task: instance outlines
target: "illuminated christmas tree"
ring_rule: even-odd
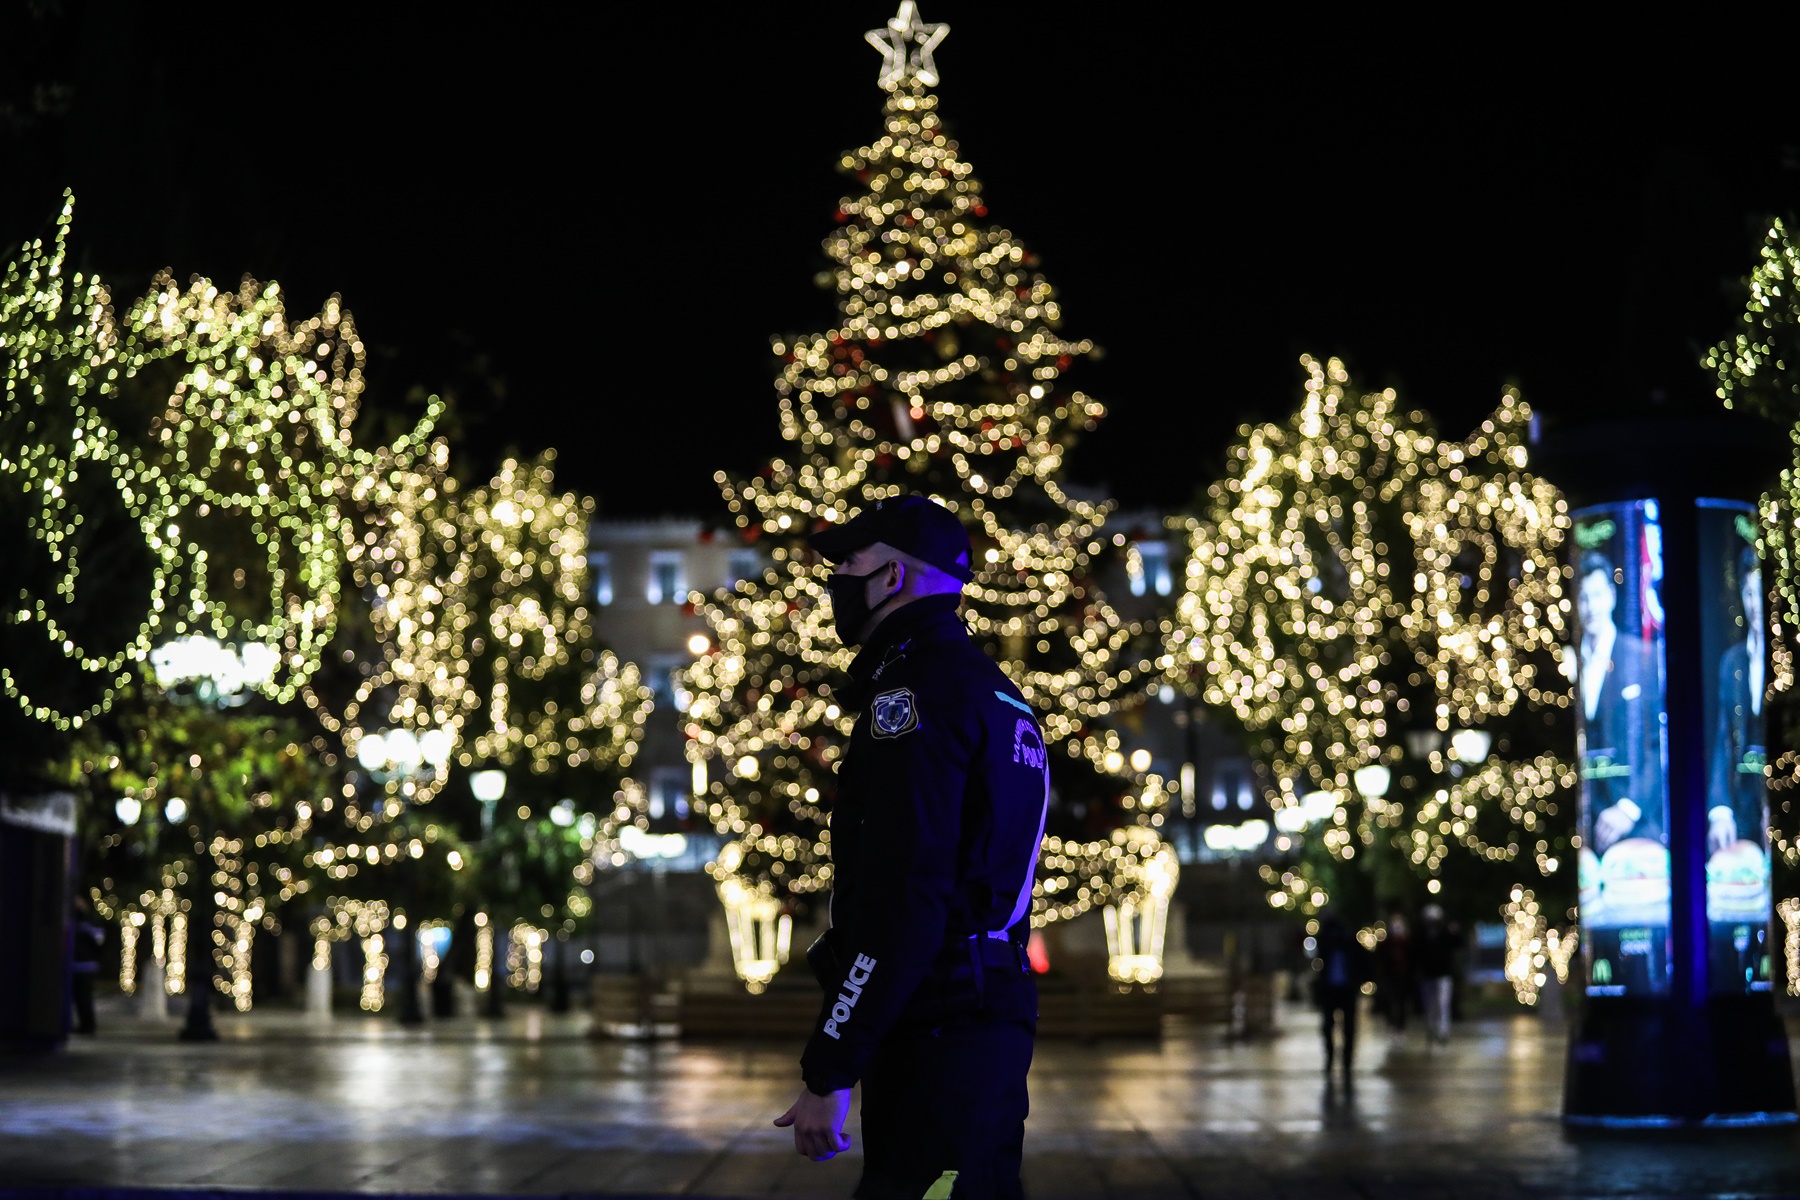
[[[1377,902],[1404,896],[1407,876],[1425,877],[1432,892],[1456,842],[1490,863],[1529,858],[1546,875],[1570,861],[1573,774],[1558,755],[1557,713],[1568,705],[1566,680],[1558,668],[1567,625],[1558,554],[1568,522],[1564,503],[1552,487],[1529,473],[1523,437],[1530,411],[1510,390],[1492,417],[1464,443],[1438,439],[1420,412],[1403,410],[1392,389],[1356,397],[1341,363],[1301,359],[1308,374],[1305,403],[1289,423],[1244,429],[1204,520],[1193,520],[1187,585],[1161,664],[1172,678],[1233,715],[1248,734],[1288,848],[1303,848],[1293,866],[1265,868],[1274,908],[1311,914],[1335,899],[1369,918]],[[1491,738],[1503,756],[1487,757]]]
[[[1120,619],[1094,585],[1107,506],[1073,495],[1059,484],[1066,450],[1105,414],[1102,403],[1070,387],[1063,376],[1094,348],[1059,334],[1060,307],[1032,252],[990,218],[979,183],[939,120],[933,53],[946,27],[921,23],[911,2],[897,17],[868,38],[884,53],[885,132],[840,160],[857,189],[839,202],[837,231],[825,240],[839,322],[823,332],[775,341],[780,429],[794,451],[749,480],[719,479],[730,509],[745,537],[766,547],[774,564],[765,575],[702,605],[718,646],[691,668],[689,736],[696,764],[711,763],[704,802],[715,826],[733,839],[714,868],[728,904],[765,920],[775,906],[829,887],[828,828],[836,765],[853,720],[834,694],[852,657],[830,628],[820,566],[805,548],[806,535],[884,497],[914,492],[934,497],[962,517],[975,547],[976,578],[963,605],[968,625],[1037,709],[1053,746],[1053,805],[1033,921],[1074,917],[1096,904],[1167,895],[1174,863],[1155,832],[1165,796],[1161,779],[1128,777],[1109,719],[1142,693],[1140,631]]]

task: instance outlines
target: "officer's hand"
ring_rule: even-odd
[[[851,1089],[836,1090],[824,1096],[816,1095],[803,1086],[793,1106],[773,1122],[778,1127],[793,1127],[797,1152],[816,1161],[828,1160],[851,1146],[850,1138],[842,1132],[851,1102]]]

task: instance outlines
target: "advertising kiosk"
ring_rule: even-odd
[[[1539,460],[1572,501],[1569,590],[1575,605],[1571,654],[1580,782],[1578,859],[1583,1005],[1570,1039],[1565,1082],[1565,1118],[1572,1123],[1620,1125],[1752,1124],[1795,1120],[1795,1096],[1787,1036],[1772,997],[1770,857],[1767,833],[1765,703],[1769,693],[1767,583],[1757,556],[1757,493],[1776,473],[1789,442],[1757,421],[1723,415],[1594,425],[1556,438]]]

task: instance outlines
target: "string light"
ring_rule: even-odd
[[[119,981],[121,992],[126,995],[134,995],[137,988],[137,957],[141,928],[144,922],[144,913],[132,912],[120,922],[120,958]]]
[[[1505,930],[1505,975],[1520,1002],[1527,1005],[1536,1004],[1552,973],[1559,982],[1566,982],[1572,957],[1578,946],[1578,933],[1574,930],[1562,931],[1549,926],[1532,891],[1516,884],[1500,911]]]
[[[508,972],[507,981],[510,987],[529,992],[538,992],[542,978],[543,948],[550,935],[548,930],[523,921],[513,925],[509,935],[507,961]]]
[[[1787,983],[1786,988],[1788,995],[1800,995],[1800,898],[1787,897],[1777,903],[1776,910],[1783,922],[1784,932],[1784,950]]]
[[[476,959],[472,981],[477,991],[487,991],[493,985],[494,937],[493,928],[487,912],[479,912],[475,915],[476,935]]]
[[[686,728],[702,812],[731,841],[711,869],[727,906],[749,911],[831,887],[830,840],[826,817],[854,717],[835,692],[852,658],[829,627],[822,576],[803,539],[822,524],[844,522],[865,504],[908,492],[929,495],[960,516],[972,536],[975,579],[965,591],[963,617],[1042,718],[1063,799],[1078,798],[1128,828],[1090,839],[1054,830],[1044,843],[1031,921],[1067,919],[1115,899],[1136,902],[1163,877],[1159,827],[1169,793],[1159,784],[1124,776],[1120,739],[1108,724],[1143,693],[1145,629],[1122,619],[1092,582],[1107,549],[1101,532],[1110,507],[1071,496],[1059,483],[1067,449],[1105,415],[1104,404],[1064,383],[1062,376],[1094,347],[1059,335],[1060,306],[1034,255],[988,217],[980,185],[939,120],[930,53],[945,30],[919,24],[911,4],[871,40],[887,55],[885,133],[839,162],[859,188],[839,202],[839,229],[826,239],[839,322],[826,332],[774,341],[779,429],[794,451],[747,481],[717,476],[728,507],[745,538],[768,545],[771,564],[761,577],[695,604],[712,633],[682,681],[692,698]],[[771,955],[757,948],[739,962],[770,963]]]

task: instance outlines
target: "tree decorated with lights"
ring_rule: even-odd
[[[1718,376],[1717,395],[1727,409],[1742,409],[1791,429],[1800,424],[1800,247],[1781,219],[1772,218],[1760,249],[1758,263],[1744,283],[1745,303],[1738,332],[1708,350],[1701,362]],[[1791,641],[1782,635],[1783,619],[1792,627],[1800,618],[1800,453],[1800,442],[1796,442],[1794,465],[1782,472],[1778,489],[1762,498],[1762,541],[1758,551],[1772,566],[1773,582],[1782,602],[1771,611],[1775,689],[1783,692],[1792,686],[1793,664]]]
[[[251,954],[257,932],[280,932],[283,907],[306,893],[310,884],[301,862],[327,778],[293,718],[234,709],[172,695],[147,680],[123,688],[111,719],[86,723],[62,769],[79,800],[84,838],[84,871],[98,915],[118,923],[122,937],[121,982],[133,991],[140,937],[152,938],[154,961],[167,964],[167,990],[174,994],[205,987],[209,978],[239,1011],[250,1008],[252,996]],[[211,964],[194,962],[200,947],[210,947]]]
[[[425,921],[448,918],[472,889],[474,857],[466,832],[434,815],[420,817],[416,810],[430,803],[448,781],[451,754],[474,699],[466,681],[465,624],[444,612],[445,580],[463,559],[453,525],[440,515],[456,491],[446,440],[431,435],[444,406],[433,397],[417,427],[388,445],[360,455],[337,488],[346,532],[342,611],[331,653],[300,693],[324,731],[314,739],[320,757],[338,776],[323,800],[314,838],[303,859],[321,907],[311,924],[314,968],[329,968],[332,943],[354,940],[363,954],[365,982],[360,1005],[373,1012],[385,1004],[383,981],[392,943],[409,944],[390,928],[419,930]]]
[[[30,242],[8,268],[0,292],[0,335],[6,354],[0,454],[10,562],[32,565],[16,575],[6,613],[7,645],[0,683],[30,717],[66,731],[99,714],[158,645],[216,642],[232,647],[253,689],[284,703],[311,674],[335,628],[340,568],[346,549],[334,487],[347,474],[364,347],[335,297],[313,318],[290,324],[278,285],[246,280],[233,292],[199,277],[183,288],[165,274],[118,319],[104,283],[63,273],[73,200],[66,201],[52,245]],[[97,638],[82,624],[97,606],[109,610]]]
[[[328,961],[330,942],[356,937],[368,957],[388,954],[387,923],[448,917],[455,901],[466,897],[487,907],[495,921],[560,920],[567,926],[584,914],[601,817],[576,813],[570,791],[614,821],[634,790],[623,774],[634,756],[651,700],[634,666],[593,645],[586,600],[589,499],[555,491],[551,456],[530,465],[508,460],[489,484],[464,492],[448,472],[449,446],[421,430],[375,453],[349,487],[348,609],[359,615],[339,631],[345,662],[323,670],[304,694],[342,750],[343,782],[332,833],[309,853],[308,863],[329,887],[328,912],[317,926],[316,961]],[[459,791],[441,790],[457,768],[528,768],[513,777],[508,804],[516,820],[477,807]],[[364,1006],[380,1008],[381,994],[371,989]]]
[[[279,770],[258,746],[274,737],[292,761],[305,741],[255,700],[287,702],[313,673],[337,623],[339,573],[347,552],[340,486],[361,468],[349,434],[361,385],[362,344],[335,297],[317,317],[290,324],[278,286],[247,279],[233,292],[198,278],[183,288],[164,275],[118,319],[99,280],[62,277],[73,201],[64,205],[53,246],[30,243],[7,273],[0,309],[7,355],[0,500],[17,598],[6,614],[5,688],[32,720],[80,735],[73,747],[44,744],[47,767],[92,800],[93,830],[138,877],[98,888],[99,905],[134,929],[199,908],[217,916],[193,930],[235,982],[234,999],[246,1004],[250,932],[305,888],[304,881],[275,875],[276,847],[285,854],[325,789],[290,762]],[[84,616],[99,610],[114,637],[105,651],[91,650]]]
[[[767,544],[774,566],[762,577],[702,604],[718,649],[700,657],[689,673],[691,753],[712,766],[705,803],[715,827],[733,839],[714,866],[728,905],[773,905],[830,887],[828,828],[835,773],[853,719],[834,693],[852,657],[831,629],[821,575],[803,540],[823,524],[845,521],[868,502],[909,492],[930,495],[961,516],[974,542],[976,576],[963,607],[966,620],[1041,715],[1053,754],[1055,793],[1033,921],[1069,918],[1110,899],[1132,900],[1172,883],[1173,861],[1155,832],[1165,795],[1160,779],[1128,779],[1109,718],[1142,691],[1139,631],[1119,618],[1092,583],[1107,507],[1069,494],[1058,482],[1067,448],[1104,415],[1104,406],[1062,379],[1093,347],[1057,333],[1061,309],[1033,254],[989,218],[979,183],[938,119],[933,54],[947,27],[920,23],[910,1],[886,27],[867,36],[884,55],[884,134],[840,161],[858,189],[839,203],[837,231],[825,240],[840,319],[828,331],[775,341],[780,431],[795,451],[746,481],[719,476],[728,506],[746,537]]]
[[[593,880],[593,859],[610,847],[620,825],[642,819],[642,793],[628,777],[653,700],[636,666],[595,645],[589,607],[588,533],[594,510],[592,499],[556,490],[552,452],[529,464],[507,459],[490,482],[459,496],[443,515],[464,555],[447,579],[440,627],[463,623],[468,655],[461,667],[475,701],[462,730],[457,759],[464,766],[508,769],[506,813],[485,817],[478,887],[493,916],[504,923],[530,925],[524,936],[541,941],[536,921],[553,922],[566,935],[590,909],[584,886]]]
[[[1744,283],[1744,306],[1737,331],[1706,352],[1701,361],[1718,376],[1717,395],[1726,407],[1748,411],[1792,430],[1800,430],[1800,245],[1780,218],[1772,218],[1760,248],[1758,262]],[[1771,692],[1791,693],[1794,675],[1792,638],[1782,628],[1800,628],[1800,437],[1796,437],[1793,463],[1782,471],[1777,488],[1761,498],[1759,553],[1768,564],[1778,602],[1770,607]],[[1800,755],[1790,749],[1778,754],[1770,770],[1770,846],[1787,869],[1800,868],[1800,813],[1796,812],[1795,793],[1800,787]],[[1790,898],[1778,906],[1788,927],[1789,991],[1800,976],[1800,905]],[[1778,705],[1786,746],[1796,745],[1795,709],[1791,702]]]
[[[1543,875],[1568,860],[1573,772],[1556,753],[1555,727],[1508,717],[1532,709],[1552,721],[1569,700],[1559,666],[1566,619],[1558,553],[1567,525],[1565,504],[1552,487],[1529,473],[1523,438],[1530,410],[1512,391],[1467,442],[1442,441],[1419,413],[1402,409],[1393,390],[1354,396],[1342,363],[1301,359],[1308,374],[1304,404],[1287,424],[1245,428],[1204,518],[1192,521],[1187,585],[1160,664],[1170,677],[1234,716],[1246,732],[1291,846],[1308,812],[1323,824],[1292,868],[1266,868],[1272,906],[1311,915],[1335,898],[1365,909],[1402,889],[1407,874],[1436,880],[1458,842],[1489,863],[1529,856]],[[1443,734],[1486,726],[1500,733],[1500,750],[1527,757],[1508,760],[1446,746]],[[1390,793],[1395,768],[1413,771]],[[1402,746],[1418,745],[1409,768]]]
[[[66,270],[74,197],[66,195],[51,238],[25,242],[0,275],[0,561],[6,562],[6,579],[0,586],[0,688],[8,696],[9,722],[21,742],[30,735],[24,724],[71,730],[109,708],[119,690],[130,686],[174,597],[168,580],[134,528],[133,506],[150,473],[139,429],[131,429],[118,390],[135,362],[102,280]]]

